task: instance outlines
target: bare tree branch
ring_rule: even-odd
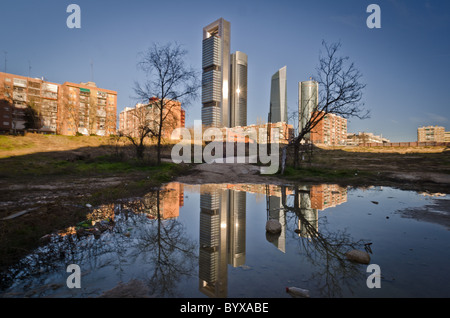
[[[370,112],[364,108],[364,104],[362,101],[363,90],[367,86],[361,82],[362,75],[353,63],[349,63],[349,58],[339,56],[338,53],[341,47],[341,43],[334,43],[330,45],[323,41],[324,52],[319,56],[319,64],[316,69],[317,74],[313,79],[319,84],[319,91],[318,102],[311,114],[306,114],[309,118],[304,127],[299,127],[298,135],[283,149],[284,154],[287,150],[287,147],[294,146],[294,167],[297,167],[299,163],[299,152],[300,144],[305,138],[323,119],[328,114],[333,114],[347,119],[353,117],[364,119],[369,117]],[[285,166],[285,160],[282,164],[282,173]],[[282,156],[284,161],[286,156]]]
[[[141,83],[135,81],[134,92],[140,102],[152,108],[153,116],[151,120],[144,121],[139,127],[141,139],[140,147],[143,147],[143,139],[149,135],[151,135],[157,138],[157,153],[158,165],[161,161],[161,143],[164,129],[170,127],[177,118],[176,113],[173,108],[178,102],[185,107],[197,96],[198,89],[200,85],[197,72],[191,67],[187,67],[185,63],[185,58],[187,51],[180,45],[171,43],[161,46],[155,43],[145,52],[141,54],[141,58],[137,64],[138,68],[146,74],[146,80]]]

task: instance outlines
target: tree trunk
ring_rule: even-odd
[[[299,166],[299,152],[300,144],[299,142],[295,142],[294,147],[294,167],[296,170]]]
[[[138,159],[143,159],[144,155],[144,146],[142,143],[140,144],[136,147],[136,154]]]
[[[157,164],[160,165],[161,163],[161,142],[163,123],[163,114],[164,104],[164,100],[165,99],[161,98],[160,115],[159,127],[157,147]]]

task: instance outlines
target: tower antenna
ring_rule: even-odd
[[[7,53],[9,52],[5,51],[4,50],[5,58],[4,70],[5,74],[7,70]]]
[[[93,82],[94,81],[93,76],[93,63],[92,58],[90,62],[91,68],[91,82]]]

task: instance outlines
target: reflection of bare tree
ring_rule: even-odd
[[[284,209],[295,213],[290,216],[297,220],[287,223],[301,225],[301,229],[295,229],[295,233],[301,233],[299,243],[306,256],[317,271],[312,275],[311,280],[315,282],[318,286],[318,290],[324,297],[331,297],[342,296],[343,287],[345,286],[351,289],[351,285],[361,276],[360,268],[346,259],[345,254],[348,250],[357,248],[363,246],[363,240],[356,241],[345,231],[329,231],[327,228],[326,218],[321,218],[320,223],[321,227],[319,232],[318,219],[314,221],[311,217],[311,205],[304,203],[309,201],[309,190],[301,189],[297,186],[294,190],[293,201],[293,206],[287,203],[286,188],[282,186],[282,204]]]
[[[114,276],[112,280],[129,277],[129,270],[131,266],[134,271],[136,265],[141,265],[139,272],[143,274],[150,273],[149,288],[155,296],[161,297],[172,294],[177,282],[185,275],[191,275],[195,262],[195,244],[189,240],[182,225],[176,218],[165,220],[161,218],[160,209],[162,191],[157,191],[147,194],[145,199],[108,205],[98,208],[98,215],[108,215],[108,222],[99,221],[86,231],[71,232],[64,235],[49,235],[47,243],[4,272],[0,273],[0,289],[5,290],[13,283],[23,287],[25,296],[41,296],[33,293],[44,285],[48,285],[48,279],[56,274],[62,276],[57,283],[60,287],[65,286],[67,264],[78,264],[82,271],[82,275],[93,275],[105,268],[113,269]],[[148,210],[157,210],[157,217],[149,217]],[[102,226],[101,236],[94,234]],[[102,209],[108,209],[109,213],[102,213]],[[94,290],[89,292],[98,294],[99,290]]]
[[[162,219],[160,208],[161,192],[159,189],[156,193],[156,213],[155,226],[146,228],[139,238],[138,251],[145,260],[153,265],[149,281],[149,286],[153,295],[158,297],[167,296],[174,296],[173,291],[175,284],[182,276],[191,274],[195,264],[196,256],[195,252],[196,247],[194,243],[187,238],[184,231],[184,226],[175,219],[167,220]]]

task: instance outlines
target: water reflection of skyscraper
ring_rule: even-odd
[[[235,267],[240,266],[245,264],[245,249],[246,193],[244,192],[218,188],[210,189],[206,186],[200,186],[200,240],[199,263],[199,287],[201,292],[211,297],[227,297],[227,265],[229,264]]]
[[[286,199],[287,195],[298,194],[298,212],[302,214],[298,224],[300,237],[310,237],[312,228],[318,231],[318,211],[345,202],[347,197],[347,189],[336,185],[323,185],[298,187],[293,190],[274,185],[223,184],[219,185],[200,185],[200,207],[199,288],[201,292],[210,297],[227,297],[228,289],[228,276],[227,268],[228,264],[237,267],[245,264],[246,246],[246,192],[257,193],[265,193],[267,200],[267,219],[277,219],[282,224],[282,230],[279,236],[267,239],[284,253],[286,249],[286,217],[287,211],[282,204],[287,204]],[[308,223],[308,229],[305,228],[305,223]]]

